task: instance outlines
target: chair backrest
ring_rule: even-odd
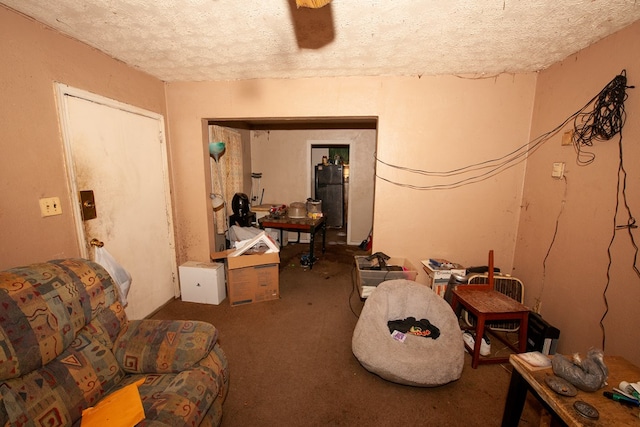
[[[493,250],[489,250],[488,261],[488,284],[491,289],[495,288],[494,287],[494,254]]]
[[[488,270],[487,275],[488,279],[486,283],[482,283],[474,284],[464,285],[464,290],[494,290],[494,253],[491,249],[488,256]]]

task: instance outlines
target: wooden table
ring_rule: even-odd
[[[621,381],[634,382],[640,380],[640,369],[620,356],[605,356],[605,363],[609,370],[608,385],[596,392],[586,392],[578,390],[577,396],[573,397],[561,396],[550,389],[545,382],[545,376],[554,375],[551,367],[540,370],[531,370],[515,355],[511,355],[509,361],[513,368],[509,389],[502,420],[502,427],[517,426],[524,406],[527,391],[532,392],[560,425],[577,426],[617,426],[640,425],[640,408],[627,406],[607,398],[603,396],[603,391],[612,391],[613,387],[618,387]],[[582,416],[574,409],[573,405],[576,400],[581,400],[595,407],[599,413],[599,420],[590,420]]]
[[[462,285],[455,288],[452,293],[451,308],[456,312],[458,304],[476,317],[476,325],[472,328],[476,333],[476,337],[483,337],[485,332],[493,332],[487,323],[496,320],[519,320],[519,337],[517,346],[512,343],[500,334],[491,334],[496,338],[501,341],[513,351],[522,353],[526,351],[529,309],[517,301],[493,289],[488,289],[488,285]],[[465,342],[465,346],[472,356],[472,368],[476,369],[479,364],[496,363],[505,363],[510,359],[506,356],[480,357],[481,339],[475,339],[474,348],[469,347]]]
[[[326,217],[314,218],[291,218],[287,216],[281,217],[277,217],[271,215],[258,219],[260,228],[272,228],[280,230],[280,241],[283,242],[283,231],[289,231],[306,232],[310,234],[309,265],[311,270],[316,259],[314,255],[315,235],[318,231],[322,231],[322,253],[325,253],[326,231]]]

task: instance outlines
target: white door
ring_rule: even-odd
[[[164,122],[162,116],[83,91],[58,84],[58,95],[69,179],[80,248],[82,256],[93,259],[94,249],[88,244],[94,238],[103,242],[104,246],[131,275],[132,279],[126,312],[130,319],[140,319],[150,314],[178,294],[177,273],[164,133]],[[79,191],[93,190],[97,218],[83,221],[80,209]]]

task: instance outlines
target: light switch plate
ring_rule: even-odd
[[[565,163],[563,162],[556,162],[554,163],[553,164],[552,173],[552,177],[559,179],[563,178],[564,174]]]
[[[47,198],[41,198],[39,201],[40,208],[42,217],[52,216],[57,215],[61,215],[62,213],[59,197],[51,197]]]

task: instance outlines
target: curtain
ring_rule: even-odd
[[[215,125],[209,125],[209,142],[214,142],[221,141],[225,143],[225,151],[219,158],[222,179],[222,183],[219,182],[217,168],[215,160],[211,157],[210,166],[210,172],[212,189],[213,193],[222,194],[225,201],[226,217],[221,209],[215,212],[216,230],[218,234],[223,234],[228,228],[228,216],[232,214],[231,203],[233,197],[237,192],[241,192],[243,188],[243,159],[241,135],[240,133],[232,129]]]

